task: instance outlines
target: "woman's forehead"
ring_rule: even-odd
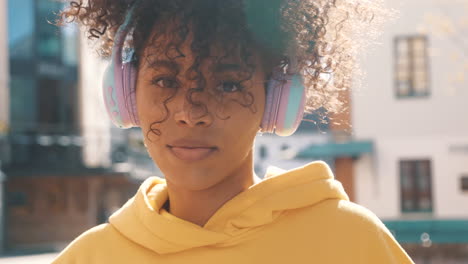
[[[224,43],[218,40],[210,43],[209,55],[204,54],[200,54],[192,49],[193,39],[193,35],[191,32],[184,41],[177,46],[173,44],[171,37],[165,34],[161,34],[156,36],[152,36],[152,41],[148,41],[141,60],[140,61],[140,69],[145,68],[152,70],[160,69],[164,69],[175,75],[188,72],[195,67],[199,70],[217,75],[221,75],[225,73],[239,73],[244,74],[257,72],[259,69],[263,73],[268,74],[277,65],[281,58],[261,50],[253,45],[248,48],[247,54],[241,52],[241,48],[239,43]],[[202,60],[196,62],[197,56]]]
[[[234,60],[240,57],[242,49],[252,55],[256,54],[254,44],[244,38],[228,38],[214,32],[195,32],[192,30],[192,26],[189,25],[183,35],[177,32],[178,26],[170,23],[165,30],[158,29],[158,25],[155,26],[144,46],[144,50],[147,55],[158,54],[166,56],[170,59],[175,59],[181,57],[188,57],[202,55],[197,53],[204,53],[203,56],[215,56],[222,57],[229,60]]]
[[[241,52],[240,44],[232,42],[224,43],[220,40],[214,40],[209,43],[207,50],[200,51],[193,47],[194,43],[194,37],[191,31],[183,41],[179,41],[171,34],[162,34],[155,31],[144,46],[142,65],[144,67],[153,68],[163,68],[171,71],[177,73],[182,71],[185,65],[199,64],[207,68],[214,73],[221,73],[231,71],[242,71],[250,65],[254,65],[258,63],[260,58],[257,52],[251,47],[245,47],[248,49],[247,56]]]

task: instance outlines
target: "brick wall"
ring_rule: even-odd
[[[127,180],[125,176],[121,175],[115,176],[103,175],[99,176],[59,177],[61,176],[16,177],[7,181],[6,188],[7,207],[6,212],[6,244],[9,250],[34,249],[50,249],[59,248],[68,243],[82,232],[106,220],[107,216],[117,207],[121,205],[136,192],[137,185]]]

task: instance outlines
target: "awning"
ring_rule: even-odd
[[[407,220],[385,221],[383,222],[400,243],[422,243],[429,240],[433,243],[441,244],[454,243],[468,243],[468,219],[466,220]]]
[[[349,141],[342,143],[332,142],[318,145],[318,144],[311,145],[300,151],[298,153],[295,158],[302,159],[315,159],[327,157],[357,157],[365,153],[369,153],[373,152],[373,141]]]

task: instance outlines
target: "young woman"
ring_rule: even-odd
[[[413,263],[379,219],[368,210],[351,202],[325,162],[317,161],[290,171],[271,168],[262,180],[254,173],[253,148],[255,136],[260,132],[272,132],[285,136],[294,132],[304,113],[324,106],[329,111],[336,109],[338,92],[349,87],[352,78],[355,49],[364,43],[352,34],[366,26],[369,31],[371,18],[381,11],[378,2],[357,1],[301,0],[90,0],[85,3],[72,1],[70,7],[61,14],[62,22],[78,21],[86,27],[91,37],[102,39],[101,53],[112,58],[103,83],[104,98],[111,119],[120,127],[141,127],[147,150],[165,178],[151,177],[144,182],[135,196],[109,218],[109,222],[91,229],[73,241],[53,263],[337,263]]]

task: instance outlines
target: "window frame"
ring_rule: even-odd
[[[431,96],[430,65],[429,57],[428,55],[429,39],[427,35],[399,35],[394,37],[393,46],[394,44],[394,76],[393,74],[395,95],[397,99],[412,98],[427,98]],[[408,68],[406,73],[408,77],[406,81],[408,84],[408,91],[406,95],[401,88],[401,83],[403,82],[400,78],[400,73],[403,72],[401,68],[402,55],[399,49],[401,43],[406,43],[407,46],[406,57]],[[424,92],[417,91],[415,83],[415,73],[418,69],[422,69],[425,74],[425,83]],[[414,44],[421,40],[424,43],[422,53],[424,64],[421,68],[415,65],[418,57],[416,58]]]
[[[400,159],[398,163],[399,167],[399,179],[400,201],[400,212],[404,214],[417,213],[428,213],[430,214],[434,212],[434,204],[433,181],[433,163],[431,159],[426,158],[424,159]],[[428,209],[421,208],[421,201],[424,196],[428,196],[430,205]],[[409,200],[404,197],[408,196],[408,189],[412,191],[411,196],[412,199],[409,199],[413,205],[411,209],[406,208],[405,202]],[[405,175],[403,172],[404,166],[409,166],[408,171],[416,172],[416,174]],[[428,169],[426,175],[421,175],[421,169],[425,164],[422,163],[426,163]],[[426,188],[422,188],[419,181],[426,177]],[[409,187],[404,186],[404,181],[409,181]],[[405,179],[406,175],[410,177]]]

